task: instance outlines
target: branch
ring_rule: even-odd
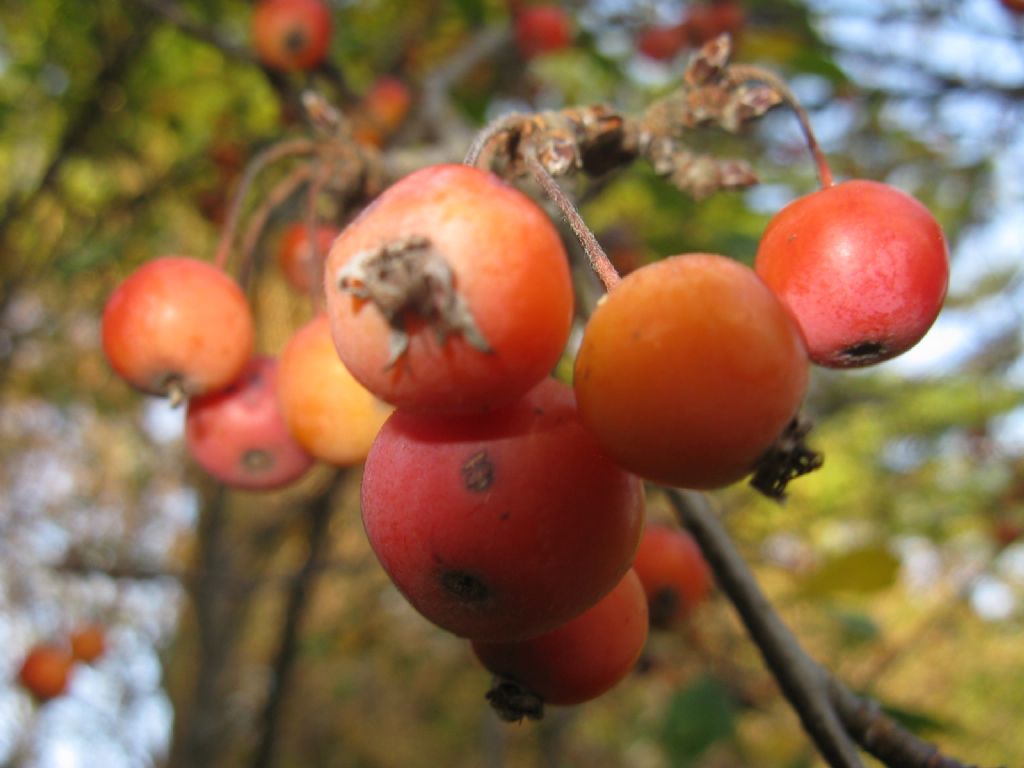
[[[675,508],[680,521],[696,539],[722,590],[733,604],[752,639],[821,753],[832,766],[860,766],[861,762],[850,741],[851,737],[865,750],[892,768],[977,768],[941,754],[936,746],[918,738],[885,715],[877,703],[852,692],[806,654],[795,637],[780,619],[703,494],[666,488],[664,493]]]
[[[320,495],[311,501],[308,510],[310,525],[307,540],[307,557],[296,577],[288,597],[278,653],[271,675],[268,694],[263,713],[259,740],[252,762],[252,768],[269,768],[272,764],[284,704],[291,672],[297,656],[300,625],[304,616],[314,584],[315,577],[320,569],[319,560],[329,541],[328,531],[334,494],[344,481],[345,471],[338,471],[331,482]]]
[[[720,587],[734,605],[749,633],[819,751],[829,764],[838,768],[861,768],[862,762],[849,736],[833,708],[823,684],[822,670],[804,653],[797,640],[777,615],[703,495],[674,489],[666,489],[666,494],[676,510],[681,522],[695,538],[714,573]]]

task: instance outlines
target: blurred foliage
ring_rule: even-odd
[[[294,105],[301,87],[316,88],[351,116],[378,74],[395,74],[413,89],[414,113],[382,152],[407,167],[460,157],[467,145],[447,146],[502,112],[601,100],[635,111],[672,86],[686,59],[658,65],[634,53],[631,34],[646,25],[679,21],[687,2],[572,2],[578,45],[528,62],[505,43],[443,90],[446,124],[429,117],[440,72],[485,30],[509,25],[509,7],[500,0],[333,2],[332,72],[282,78],[265,73],[247,54],[247,1],[7,0],[0,8],[0,634],[9,639],[0,653],[0,764],[43,765],[60,743],[105,765],[152,765],[180,749],[194,720],[210,712],[211,766],[252,764],[295,575],[308,553],[305,510],[330,473],[324,469],[292,489],[268,495],[227,494],[220,532],[208,524],[219,493],[190,467],[180,444],[180,414],[128,390],[105,366],[98,341],[100,308],[117,282],[144,260],[170,252],[210,257],[244,166],[262,147],[308,132]],[[1004,43],[1022,50],[1022,25],[991,0],[854,3],[748,0],[735,57],[771,67],[791,79],[810,110],[837,176],[886,179],[921,197],[947,228],[955,258],[949,317],[980,339],[963,359],[910,369],[894,364],[853,374],[816,371],[807,410],[819,422],[811,440],[827,456],[823,470],[796,483],[784,507],[737,486],[716,497],[729,526],[787,621],[815,655],[856,688],[878,697],[896,718],[961,758],[982,764],[1024,763],[1018,721],[1024,706],[1024,649],[1019,641],[1024,582],[1024,464],[1019,428],[1022,399],[1019,316],[991,309],[1019,297],[1019,240],[983,234],[1021,217],[1021,82],[989,60],[950,62],[928,30],[970,37],[976,50]],[[277,765],[285,766],[814,766],[817,759],[728,607],[719,597],[680,632],[653,637],[638,673],[599,701],[518,727],[499,725],[482,701],[487,682],[464,643],[426,624],[394,592],[368,550],[358,519],[358,474],[353,472],[335,501],[328,547],[302,620],[276,747]],[[780,110],[738,136],[694,131],[694,147],[752,161],[764,185],[695,203],[640,165],[595,180],[566,181],[595,232],[626,231],[635,264],[693,250],[722,252],[749,263],[771,212],[816,183],[792,115]],[[12,680],[26,647],[88,617],[112,627],[113,649],[95,669],[80,670],[68,700],[36,710]],[[310,312],[306,298],[291,295],[272,265],[277,233],[303,210],[294,199],[275,213],[255,255],[260,268],[250,291],[261,325],[260,348],[274,354]],[[171,4],[232,47],[227,52],[174,26],[151,9]],[[903,28],[918,30],[922,56],[884,55],[880,41],[900,42]],[[242,212],[249,215],[282,173],[275,169],[257,183]],[[592,281],[581,277],[584,307],[597,298]],[[668,518],[667,507],[651,493],[651,517]],[[861,27],[874,32],[875,47],[856,44]],[[177,710],[172,749],[169,700]]]

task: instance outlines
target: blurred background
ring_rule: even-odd
[[[327,63],[314,73],[282,74],[260,65],[248,40],[252,4],[238,0],[6,0],[0,8],[0,766],[42,768],[172,766],[635,766],[813,766],[821,764],[724,599],[716,597],[678,631],[653,635],[639,671],[603,698],[575,709],[553,709],[541,724],[501,725],[482,699],[489,680],[463,642],[431,626],[403,603],[369,552],[358,516],[358,466],[337,474],[323,465],[289,489],[261,494],[224,490],[193,465],[182,446],[183,410],[132,391],[108,369],[98,342],[102,304],[121,279],[146,260],[171,253],[211,258],[245,164],[263,147],[310,132],[296,103],[302,88],[313,88],[348,115],[366,152],[379,152],[389,173],[462,156],[476,130],[505,112],[604,102],[635,113],[676,84],[694,47],[723,30],[735,35],[735,59],[782,73],[807,107],[836,177],[884,180],[922,199],[946,228],[953,259],[949,302],[927,338],[904,357],[859,373],[816,370],[806,411],[818,422],[810,442],[825,453],[825,469],[795,483],[784,506],[768,502],[741,485],[716,495],[727,525],[785,619],[813,654],[853,688],[875,696],[898,721],[968,763],[1024,765],[1019,713],[1024,712],[1024,335],[1024,14],[1010,0],[749,0],[719,3],[607,0],[561,4],[572,26],[568,44],[539,54],[516,45],[512,20],[525,4],[495,0],[329,0],[334,26]],[[592,182],[567,180],[587,220],[623,271],[673,253],[712,250],[750,263],[768,218],[788,201],[816,188],[815,174],[793,114],[780,108],[736,135],[694,130],[692,145],[715,156],[744,158],[760,176],[759,186],[694,201],[639,163]],[[253,251],[255,277],[249,283],[263,353],[275,355],[311,312],[307,298],[290,289],[274,262],[282,232],[303,215],[300,200],[277,206]],[[38,704],[17,680],[26,653],[88,624],[102,628],[106,649],[94,662],[74,665],[66,693]],[[386,120],[367,105],[385,75],[405,88]],[[262,175],[242,208],[249,216],[290,167],[286,160]],[[669,507],[654,492],[649,517],[669,520]]]

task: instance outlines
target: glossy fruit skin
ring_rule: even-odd
[[[567,257],[559,234],[546,214],[530,198],[489,173],[468,166],[451,164],[428,167],[399,180],[365,209],[337,238],[328,257],[325,279],[328,312],[338,353],[355,378],[380,398],[399,407],[429,411],[478,411],[511,402],[547,376],[560,358],[571,327],[574,299]],[[449,334],[442,345],[435,331],[415,317],[404,321],[409,340],[407,351],[392,363],[388,320],[372,302],[356,298],[337,287],[338,271],[357,254],[412,235],[425,235],[447,261],[454,276],[454,285],[490,349],[480,349],[462,334]]]
[[[949,260],[944,234],[932,214],[916,199],[888,185],[869,180],[852,180],[819,190],[789,204],[771,219],[759,244],[754,269],[787,306],[801,327],[812,361],[825,367],[842,368],[866,366],[897,356],[917,343],[932,325],[941,308],[948,286]]]
[[[636,47],[639,52],[651,59],[657,61],[670,61],[676,57],[687,43],[687,31],[684,25],[668,25],[662,26],[650,27],[640,32],[636,39]]]
[[[490,642],[475,640],[472,644],[473,651],[484,666],[494,674],[516,681],[552,705],[575,705],[595,698],[606,692],[627,676],[640,656],[648,635],[647,601],[637,575],[630,569],[611,592],[582,614],[543,635],[520,642]]]
[[[532,58],[565,49],[571,45],[573,37],[572,23],[566,11],[557,5],[537,5],[523,8],[517,12],[514,21],[514,32],[517,45],[524,58]]]
[[[708,598],[712,585],[711,572],[696,542],[687,532],[661,524],[648,524],[640,541],[633,567],[643,586],[648,603],[652,626],[669,629],[691,615],[696,608]]]
[[[251,20],[251,38],[258,57],[262,63],[271,68],[282,71],[302,71],[314,69],[326,58],[331,36],[332,22],[329,8],[320,0],[260,0],[253,9]]]
[[[281,238],[278,250],[278,264],[287,282],[299,292],[308,293],[313,285],[319,286],[322,279],[322,266],[333,242],[339,233],[337,228],[329,226],[317,226],[314,237],[310,239],[308,226],[301,222],[296,222],[287,228]],[[313,245],[315,241],[316,253],[319,257],[319,264],[315,263]]]
[[[190,455],[204,470],[230,487],[248,490],[267,490],[279,488],[294,482],[308,471],[315,462],[293,437],[286,423],[278,400],[276,383],[278,362],[274,358],[259,356],[252,359],[235,382],[226,389],[190,400],[185,423],[185,442]]]
[[[277,375],[277,391],[283,416],[293,437],[309,454],[325,462],[338,466],[351,466],[364,460],[377,433],[392,409],[377,399],[355,380],[340,361],[334,348],[327,318],[321,314],[301,328],[292,336],[280,356]]]
[[[141,266],[119,285],[107,302],[102,318],[102,345],[107,358],[116,373],[139,390],[156,395],[167,395],[171,382],[175,382],[185,395],[198,395],[224,388],[238,376],[252,354],[254,339],[254,323],[246,298],[238,284],[220,269],[207,262],[181,256],[167,256],[155,259]]]
[[[582,420],[608,454],[623,467],[658,483],[698,489],[721,488],[746,476],[795,415],[806,390],[809,366],[799,332],[781,303],[746,265],[714,254],[687,254],[656,261],[630,274],[599,304],[587,324],[575,366],[575,390]]]
[[[536,636],[581,613],[613,588],[630,566],[642,528],[644,511],[643,487],[639,480],[613,465],[578,421],[570,387],[548,378],[515,404],[478,416],[426,416],[399,410],[384,425],[367,458],[362,485],[362,517],[369,541],[386,572],[412,605],[430,621],[458,635],[475,639],[506,640]]]
[[[44,702],[62,695],[66,690],[74,660],[69,652],[61,646],[48,644],[42,644],[32,647],[23,661],[18,673],[18,679],[21,685],[39,701]]]
[[[74,660],[89,664],[100,658],[106,652],[106,634],[103,627],[93,624],[87,624],[78,627],[71,632],[69,638],[71,649],[71,654]]]

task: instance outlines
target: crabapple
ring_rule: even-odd
[[[583,612],[614,587],[631,563],[642,527],[644,503],[641,481],[612,464],[579,421],[570,387],[548,378],[515,403],[480,415],[427,415],[398,409],[383,426],[366,460],[362,488],[362,517],[370,544],[395,585],[424,617],[453,633],[474,639],[507,640],[536,636]]]
[[[1009,11],[1016,14],[1024,14],[1024,0],[1000,0],[1003,7]]]
[[[824,188],[791,202],[773,217],[760,240],[754,269],[794,315],[803,333],[812,362],[831,368],[862,367],[895,357],[916,344],[932,325],[942,306],[948,283],[949,266],[947,247],[942,230],[930,212],[915,198],[886,184],[865,180],[852,180]]]
[[[689,10],[683,25],[693,47],[699,47],[722,34],[727,33],[733,36],[741,30],[745,22],[745,17],[742,7],[733,0],[723,0],[707,4],[696,4],[691,6]]]
[[[685,45],[687,41],[686,28],[682,25],[664,25],[646,28],[639,33],[636,39],[636,47],[639,52],[651,59],[657,61],[670,61],[675,58]]]
[[[63,694],[66,689],[74,661],[69,651],[62,646],[51,644],[37,644],[30,649],[19,668],[18,677],[19,683],[39,701],[44,702]]]
[[[75,628],[70,634],[69,639],[73,659],[85,663],[91,663],[103,655],[106,649],[106,634],[103,627],[95,624],[86,624]]]
[[[800,334],[784,307],[751,269],[729,258],[710,254],[689,254],[670,257],[643,267],[624,278],[597,307],[586,326],[575,364],[575,387],[581,419],[608,455],[627,469],[655,482],[703,490],[722,487],[747,475],[796,414],[807,385],[809,366]]]
[[[355,380],[339,359],[335,350],[326,316],[321,314],[301,328],[291,337],[280,356],[277,374],[277,390],[284,419],[296,441],[314,457],[338,466],[348,466],[363,461],[377,432],[391,411],[390,407],[378,400]]]
[[[313,285],[320,286],[323,264],[330,247],[339,232],[335,227],[319,225],[315,230],[314,238],[310,238],[309,229],[304,222],[296,222],[287,228],[282,236],[278,251],[278,264],[288,283],[298,291],[307,293]]]
[[[573,35],[571,21],[566,11],[557,5],[536,5],[523,8],[515,14],[514,25],[515,40],[522,55],[527,59],[564,49],[571,44]]]
[[[102,322],[102,345],[107,358],[116,373],[139,390],[155,395],[169,395],[176,400],[225,388],[238,376],[251,355],[254,341],[254,323],[245,295],[234,280],[213,264],[187,257],[167,256],[150,261],[138,268],[119,285],[105,305]]]
[[[556,228],[538,204],[494,175],[469,166],[451,164],[427,167],[398,181],[377,198],[336,239],[328,257],[325,278],[327,309],[338,354],[356,379],[380,398],[402,408],[438,411],[479,410],[507,403],[522,395],[550,372],[561,356],[571,325],[574,298],[566,253]]]
[[[409,112],[412,102],[412,97],[409,87],[396,77],[383,76],[376,79],[361,101],[360,108],[355,117],[354,131],[357,138],[368,144],[379,146],[400,127]]]
[[[661,524],[651,524],[646,527],[639,545],[633,567],[643,586],[648,602],[651,625],[657,628],[669,628],[690,615],[697,606],[707,599],[712,583],[710,570],[696,542],[687,532]]]
[[[472,648],[479,661],[500,680],[487,696],[504,719],[517,720],[526,715],[539,715],[540,704],[523,709],[524,697],[537,697],[544,703],[555,705],[573,705],[594,699],[612,688],[628,674],[641,654],[648,635],[647,602],[639,579],[633,570],[628,570],[616,586],[598,602],[578,616],[542,635],[522,641],[472,641]]]
[[[185,441],[190,454],[203,469],[229,486],[249,490],[267,490],[281,487],[298,479],[313,466],[314,460],[292,436],[282,414],[278,399],[276,385],[278,362],[271,357],[254,357],[238,379],[227,389],[190,399],[185,424]]]
[[[330,10],[322,0],[259,0],[253,10],[251,20],[251,37],[257,56],[263,64],[274,69],[285,71],[311,70],[318,66],[326,56],[331,37],[332,25]]]

